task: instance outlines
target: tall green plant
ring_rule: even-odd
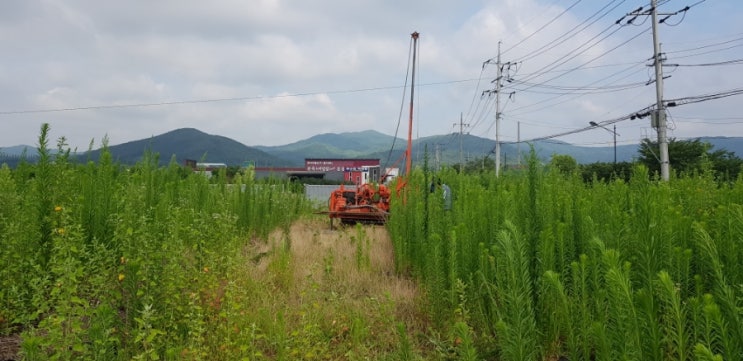
[[[684,361],[690,358],[691,349],[690,344],[690,337],[687,324],[687,312],[686,307],[682,302],[680,295],[680,291],[669,275],[666,271],[661,271],[658,275],[656,283],[656,289],[662,304],[661,311],[661,326],[663,330],[664,338],[664,350],[665,359],[672,360]]]
[[[712,277],[713,283],[712,288],[712,292],[720,308],[720,314],[714,318],[721,339],[720,341],[724,348],[723,355],[730,357],[735,357],[732,355],[740,355],[743,350],[743,322],[741,315],[741,308],[739,304],[740,299],[734,287],[728,283],[725,275],[717,246],[708,233],[699,227],[696,228],[699,245],[706,262],[707,271]]]
[[[536,360],[540,354],[538,345],[537,332],[532,295],[533,289],[526,249],[526,242],[512,224],[507,223],[506,228],[499,233],[497,239],[497,247],[495,251],[498,272],[497,273],[495,282],[498,298],[501,302],[499,320],[496,326],[498,333],[498,342],[501,354],[504,360]]]
[[[610,324],[608,328],[610,341],[612,342],[614,359],[631,360],[643,360],[641,332],[639,325],[639,320],[633,297],[634,292],[630,280],[630,269],[628,264],[623,264],[618,251],[609,249],[604,252],[603,261],[607,269],[605,276],[606,280],[608,315]]]

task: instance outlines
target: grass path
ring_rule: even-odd
[[[239,335],[227,336],[216,352],[224,351],[225,359],[237,347],[250,347],[253,358],[264,359],[398,360],[430,358],[432,345],[427,334],[430,328],[422,306],[422,298],[415,282],[395,275],[392,245],[386,230],[383,226],[358,226],[330,230],[327,220],[319,216],[296,221],[289,230],[274,231],[267,241],[255,241],[242,252],[248,260],[234,269],[235,273],[213,290],[214,305],[220,309],[221,316],[229,313],[227,329]]]

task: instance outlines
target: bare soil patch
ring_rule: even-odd
[[[18,353],[20,349],[20,345],[21,341],[19,335],[12,335],[8,336],[0,336],[0,361],[11,361],[20,360]]]

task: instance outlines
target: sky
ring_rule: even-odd
[[[0,147],[22,144],[37,145],[41,124],[50,123],[52,144],[62,137],[72,149],[98,148],[106,137],[111,146],[187,127],[231,138],[248,146],[289,144],[318,134],[373,130],[405,138],[409,107],[411,32],[419,31],[414,108],[414,138],[462,132],[505,142],[522,141],[584,129],[592,122],[606,124],[606,129],[595,128],[553,139],[586,146],[612,146],[615,125],[618,144],[637,144],[644,138],[658,139],[648,118],[616,121],[657,102],[653,67],[653,39],[650,15],[625,16],[639,8],[649,10],[651,0],[469,0],[455,1],[433,0],[214,0],[140,0],[118,1],[78,0],[4,0],[0,2],[0,125]],[[658,12],[668,19],[657,27],[664,60],[663,99],[679,99],[743,89],[743,2],[736,0],[659,0]],[[742,94],[668,108],[668,136],[682,140],[702,136],[743,136]],[[499,126],[495,127],[495,80],[499,42],[503,67]]]

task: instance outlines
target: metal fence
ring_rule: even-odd
[[[340,185],[316,185],[304,184],[305,197],[314,203],[318,205],[327,205],[328,200],[333,190],[337,189]]]

